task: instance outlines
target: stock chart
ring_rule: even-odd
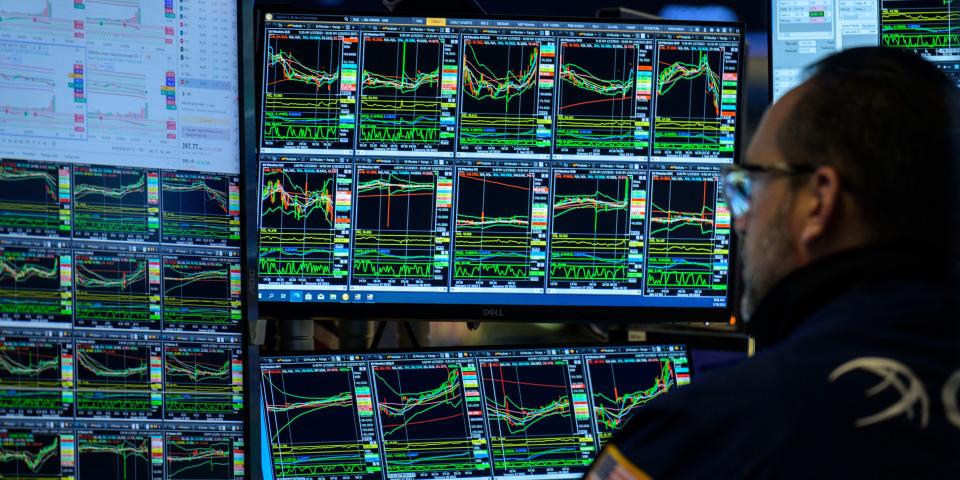
[[[438,35],[425,38],[370,34],[363,37],[363,62],[360,81],[359,128],[358,150],[393,151],[421,153],[432,152],[452,152],[454,144],[458,38],[454,35]]]
[[[406,477],[410,473],[416,478],[432,478],[440,472],[463,476],[480,475],[489,470],[489,459],[485,452],[486,445],[476,439],[483,436],[484,426],[479,417],[480,409],[476,366],[459,363],[437,363],[424,365],[418,362],[384,362],[387,364],[375,364],[373,370],[377,400],[377,409],[383,441],[385,473],[387,477]]]
[[[461,168],[458,174],[453,259],[455,286],[463,288],[513,288],[542,289],[545,275],[544,263],[549,182],[546,169],[499,168],[484,166]]]
[[[442,287],[447,284],[448,272],[447,264],[450,216],[453,189],[452,168],[442,162],[424,162],[420,165],[362,164],[358,166],[357,175],[355,222],[352,275],[354,286]]]
[[[0,144],[0,478],[205,479],[215,477],[234,480],[246,477],[242,400],[244,392],[240,276],[240,198],[237,3],[226,0],[74,0],[0,1]]]
[[[581,477],[603,444],[638,410],[649,402],[690,382],[685,349],[677,344],[622,347],[536,347],[495,350],[478,349],[405,352],[373,352],[360,355],[319,354],[299,356],[269,356],[261,359],[263,427],[268,436],[269,464],[264,463],[264,475],[279,479],[352,480],[532,477],[543,476],[571,480]]]
[[[957,24],[960,20],[960,7],[955,0],[910,0],[883,0],[881,10],[881,45],[886,47],[910,49],[924,55],[939,56],[955,56],[960,45],[960,28]]]
[[[266,43],[268,65],[265,72],[264,87],[262,146],[273,148],[317,148],[331,150],[349,149],[353,147],[354,117],[348,111],[356,101],[357,79],[357,54],[355,48],[358,38],[320,32],[306,31],[298,33],[269,33]]]
[[[736,75],[731,76],[726,72],[729,53],[726,46],[706,46],[699,44],[680,42],[662,43],[658,45],[657,94],[655,114],[653,157],[732,158],[735,140],[732,123],[735,112],[735,98],[725,97],[736,84]]]
[[[653,295],[693,292],[703,295],[725,295],[728,266],[723,255],[729,247],[730,223],[730,212],[718,195],[719,176],[714,173],[678,169],[669,171],[652,171],[651,176],[649,231],[649,249],[647,253],[647,293]]]
[[[552,227],[549,254],[549,284],[550,288],[639,289],[643,263],[644,218],[646,207],[646,173],[638,170],[558,169],[553,172]]]
[[[627,355],[587,355],[586,357],[591,387],[591,402],[598,442],[601,447],[607,443],[613,435],[624,427],[636,411],[651,401],[670,392],[674,388],[689,383],[689,370],[686,357],[680,356],[669,356],[641,358]]]
[[[565,155],[594,156],[644,155],[649,147],[650,124],[649,119],[650,104],[652,97],[652,43],[639,43],[591,41],[576,39],[561,39],[559,54],[559,80],[556,131],[556,155],[561,158]]]
[[[277,478],[353,479],[378,478],[382,468],[374,438],[376,433],[369,371],[364,366],[351,362],[330,362],[291,372],[280,369],[263,370],[262,394],[266,419],[266,427],[272,447],[272,460]]]
[[[509,154],[528,153],[546,154],[550,152],[551,140],[550,115],[553,99],[553,79],[541,73],[542,68],[553,69],[555,47],[551,39],[525,39],[518,37],[502,37],[495,41],[465,36],[463,41],[461,95],[458,144],[461,153]]]
[[[728,213],[716,197],[708,200],[721,227],[700,233],[659,229],[661,222],[676,223],[673,213],[662,220],[651,199],[655,190],[659,207],[670,196],[678,213],[704,196],[690,187],[671,190],[654,180],[654,170],[693,170],[712,178],[736,158],[742,38],[739,28],[732,25],[635,23],[329,16],[317,13],[270,11],[263,16],[260,99],[258,298],[264,302],[400,304],[626,307],[721,310],[727,307],[728,228],[722,224]]]

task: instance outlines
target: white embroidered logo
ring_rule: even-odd
[[[842,376],[856,370],[863,370],[879,377],[881,381],[865,392],[867,397],[871,397],[891,387],[895,388],[902,397],[896,402],[878,413],[856,420],[855,425],[859,428],[883,422],[901,415],[906,415],[908,419],[913,420],[915,413],[915,407],[919,407],[920,413],[920,422],[922,429],[927,426],[929,419],[930,400],[923,384],[910,368],[898,361],[886,358],[876,357],[861,357],[849,361],[841,365],[832,371],[829,376],[829,381],[834,382]],[[960,383],[960,376],[954,375],[956,382]]]

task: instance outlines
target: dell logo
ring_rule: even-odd
[[[490,308],[484,308],[482,315],[485,317],[505,317],[504,313],[502,309]]]

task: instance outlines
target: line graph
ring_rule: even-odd
[[[0,40],[0,88],[6,93],[0,101],[0,134],[34,138],[51,138],[69,140],[86,140],[86,109],[84,85],[84,69],[85,49],[78,46],[43,44],[32,41],[21,42]],[[43,16],[26,17],[20,16],[7,17],[0,11],[0,16],[6,20],[0,22],[0,38],[19,27],[34,28],[33,22]],[[74,35],[72,21],[69,30],[63,34]],[[50,7],[49,3],[45,8],[49,16]],[[0,8],[9,9],[8,4],[3,4]]]
[[[582,470],[591,460],[589,454],[581,453],[580,423],[587,415],[574,405],[583,401],[582,394],[574,394],[574,389],[582,390],[582,386],[575,387],[566,362],[561,360],[510,359],[496,362],[480,360],[480,375],[491,442],[491,454],[495,475],[563,470]]]
[[[647,176],[635,172],[619,171],[555,169],[553,176],[552,226],[549,253],[549,286],[557,288],[602,289],[638,289],[643,263],[644,214],[646,199],[645,185]]]
[[[235,460],[235,451],[242,448],[242,441],[229,437],[218,437],[210,435],[184,434],[167,434],[164,447],[166,471],[166,478],[184,480],[234,480],[235,476],[234,464]]]
[[[79,12],[71,5],[67,8],[55,8],[51,0],[5,0],[0,3],[0,38],[5,40],[24,39],[48,44],[67,45],[76,43],[75,33],[83,30],[82,24],[77,26],[76,21],[80,19]]]
[[[264,85],[265,90],[262,125],[262,146],[279,148],[351,149],[353,145],[354,118],[352,112],[356,94],[357,82],[356,38],[348,38],[317,31],[277,31],[267,30],[266,50],[267,48]]]
[[[174,344],[166,343],[164,347],[164,387],[166,391],[173,392],[204,393],[219,393],[223,394],[240,393],[242,388],[242,377],[238,377],[237,372],[243,370],[238,349],[210,344]]]
[[[73,168],[74,204],[74,225],[76,238],[157,242],[159,238],[159,174],[155,172],[120,167],[98,166],[78,166]]]
[[[731,94],[735,100],[735,77],[729,80],[725,71],[727,53],[723,46],[705,47],[679,42],[658,44],[658,64],[656,70],[656,106],[653,155],[667,157],[679,156],[705,158],[732,156],[734,144],[732,118],[733,111],[727,108],[725,97]],[[729,82],[733,82],[733,90],[727,89]]]
[[[465,370],[461,364],[434,364],[430,366],[394,364],[374,367],[376,394],[376,405],[383,438],[387,474],[416,474],[417,478],[432,478],[440,472],[455,472],[459,475],[488,471],[489,461],[485,455],[475,456],[474,438],[483,437],[483,423],[471,419],[465,393],[468,380],[473,390],[477,388],[475,367]],[[479,405],[472,405],[473,409],[479,414]]]
[[[131,431],[94,430],[77,433],[77,468],[82,478],[87,475],[124,480],[152,480],[162,473],[162,464],[154,466],[152,460],[154,438],[158,437]]]
[[[368,374],[353,365],[315,367],[294,372],[275,370],[263,371],[261,383],[265,400],[265,412],[275,475],[279,478],[358,475],[380,472],[378,446],[370,440],[375,436],[371,390]]]
[[[531,41],[505,36],[495,40],[473,39],[465,35],[461,65],[460,125],[458,136],[459,151],[464,152],[503,153],[549,153],[551,142],[551,117],[553,89],[552,64],[556,52],[552,41]],[[547,65],[550,73],[541,73],[541,64]]]
[[[595,425],[600,446],[605,445],[614,434],[625,426],[638,408],[657,398],[668,393],[677,386],[677,373],[675,367],[675,362],[686,358],[669,357],[641,359],[630,356],[619,358],[594,359],[588,360],[587,368],[591,385],[593,414],[596,421]]]
[[[428,152],[450,152],[453,148],[457,62],[456,55],[457,39],[450,36],[431,36],[422,38],[387,35],[365,35],[363,39],[363,63],[360,85],[359,136],[358,149]]]
[[[69,237],[71,233],[70,211],[71,205],[69,166],[46,163],[5,160],[0,163],[0,233],[5,234],[53,237]]]
[[[162,381],[160,347],[145,342],[97,340],[97,341],[76,341],[75,354],[77,397],[77,417],[96,417],[158,419],[161,412],[161,399],[159,393]]]
[[[357,172],[355,231],[352,247],[353,255],[352,275],[354,284],[372,287],[429,287],[446,285],[448,273],[446,244],[439,239],[449,239],[449,230],[452,188],[452,169],[446,166],[432,165],[397,164],[393,165],[359,165]]]
[[[654,172],[651,179],[649,229],[649,243],[647,257],[646,294],[671,295],[682,294],[723,295],[726,287],[725,272],[726,262],[716,260],[715,255],[724,252],[716,245],[723,242],[729,231],[729,220],[720,220],[718,213],[717,188],[719,180],[717,174],[706,172]]]
[[[160,292],[160,258],[134,254],[78,251],[74,255],[75,273],[75,325],[86,327],[104,327],[160,330],[161,317]]]
[[[0,337],[0,413],[5,415],[27,417],[69,417],[73,415],[73,397],[63,395],[63,388],[72,387],[72,343],[68,340],[31,337]]]
[[[72,322],[73,307],[72,296],[72,278],[73,260],[67,251],[46,248],[38,249],[11,247],[0,247],[0,317],[10,320],[33,320],[66,323]]]
[[[350,165],[266,164],[262,166],[260,200],[259,274],[261,283],[294,283],[329,285],[342,285],[348,282],[349,254],[346,243],[349,239],[353,174]]]
[[[886,47],[908,49],[923,55],[939,56],[955,56],[960,45],[960,11],[952,0],[883,0],[881,7],[881,45]]]
[[[0,478],[8,479],[45,479],[62,478],[63,472],[61,464],[61,439],[60,435],[49,433],[34,433],[28,430],[14,429],[0,431]]]
[[[232,332],[237,331],[241,316],[240,309],[240,270],[239,259],[220,257],[174,256],[164,256],[162,260],[163,290],[163,321],[164,329],[189,331],[205,331]]]
[[[182,172],[163,172],[161,179],[162,210],[161,217],[162,242],[167,243],[218,246],[240,246],[240,220],[239,179],[231,176]]]
[[[545,275],[543,264],[545,258],[548,180],[539,170],[531,170],[491,167],[461,168],[458,173],[457,206],[454,245],[454,279],[457,286],[492,287],[512,286],[517,287],[542,288]]]
[[[173,34],[167,32],[166,27],[174,27],[174,20],[164,15],[164,9],[143,9],[139,0],[84,0],[87,39],[103,44],[128,48],[147,49],[162,53],[167,44],[166,39]]]
[[[651,45],[599,41],[593,42],[561,40],[559,54],[559,80],[556,131],[556,154],[601,155],[646,154],[649,143],[649,112],[651,97],[652,56]]]

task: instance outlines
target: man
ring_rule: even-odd
[[[641,409],[592,466],[587,478],[960,478],[960,341],[955,274],[957,161],[954,87],[934,66],[916,56],[891,49],[867,48],[844,51],[819,62],[806,82],[769,108],[741,164],[725,174],[725,185],[740,240],[745,283],[741,312],[757,341],[758,355],[738,365],[697,378],[692,384]]]

